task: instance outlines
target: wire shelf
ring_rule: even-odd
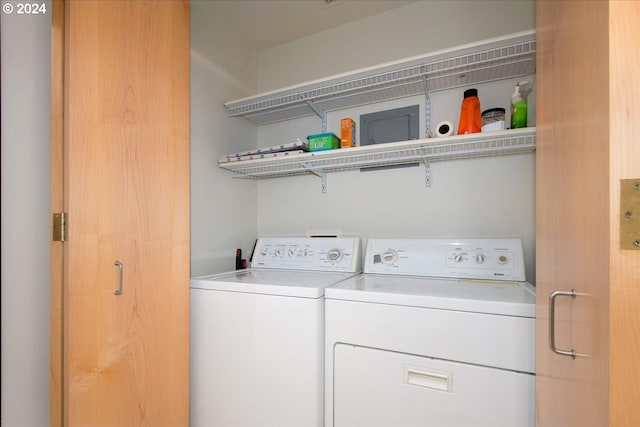
[[[388,166],[426,161],[437,161],[535,152],[535,127],[521,129],[407,141],[316,152],[303,153],[282,158],[273,158],[221,163],[220,167],[235,172],[236,178],[259,179],[315,173],[314,171],[329,172],[379,166]]]
[[[244,117],[259,125],[314,115],[319,111],[331,111],[425,93],[425,86],[431,91],[438,91],[472,84],[516,77],[535,73],[535,61],[536,45],[534,32],[527,32],[433,54],[412,58],[337,76],[225,103],[229,116],[239,116]]]

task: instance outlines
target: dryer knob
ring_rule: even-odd
[[[393,264],[397,259],[397,255],[396,251],[395,251],[391,249],[385,251],[382,255],[382,261],[386,264]]]

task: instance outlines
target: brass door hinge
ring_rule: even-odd
[[[59,213],[53,213],[53,236],[52,240],[62,242],[66,241],[67,229],[66,231],[67,214],[63,212]]]
[[[640,179],[623,179],[621,182],[621,188],[620,201],[621,205],[620,220],[620,249],[627,250],[640,250]]]

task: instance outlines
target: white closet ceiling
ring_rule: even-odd
[[[410,4],[415,1],[390,0],[229,0],[192,0],[192,13],[206,12],[220,18],[234,32],[233,36],[242,38],[257,50],[261,50],[346,24],[373,15]]]

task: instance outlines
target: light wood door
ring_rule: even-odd
[[[68,215],[68,237],[63,247],[62,336],[61,374],[53,373],[53,378],[61,378],[61,397],[52,396],[52,406],[61,402],[63,426],[188,426],[189,397],[189,6],[187,1],[151,1],[67,1],[64,6],[63,153],[64,209]],[[122,264],[122,295],[113,294],[119,285],[119,269],[116,260]]]
[[[640,298],[640,252],[620,249],[619,233],[620,211],[620,179],[640,178],[640,128],[638,121],[640,83],[633,77],[639,66],[638,55],[628,55],[640,42],[638,30],[640,3],[621,1],[539,1],[537,5],[537,171],[536,253],[537,301],[536,350],[537,372],[537,425],[542,426],[640,426],[637,355],[640,350],[640,317],[637,310]],[[557,346],[564,350],[576,350],[576,359],[555,354],[549,348],[549,296],[554,290],[576,290],[577,298],[561,297],[557,299],[555,328]]]
[[[609,11],[609,37],[610,109],[611,125],[609,130],[611,167],[609,173],[611,219],[610,284],[610,309],[609,414],[610,426],[640,426],[640,250],[620,250],[620,224],[625,220],[620,198],[621,180],[631,180],[635,183],[640,183],[640,81],[637,77],[640,69],[640,55],[629,52],[637,52],[640,40],[640,1],[611,1]],[[640,188],[634,197],[640,201]]]

